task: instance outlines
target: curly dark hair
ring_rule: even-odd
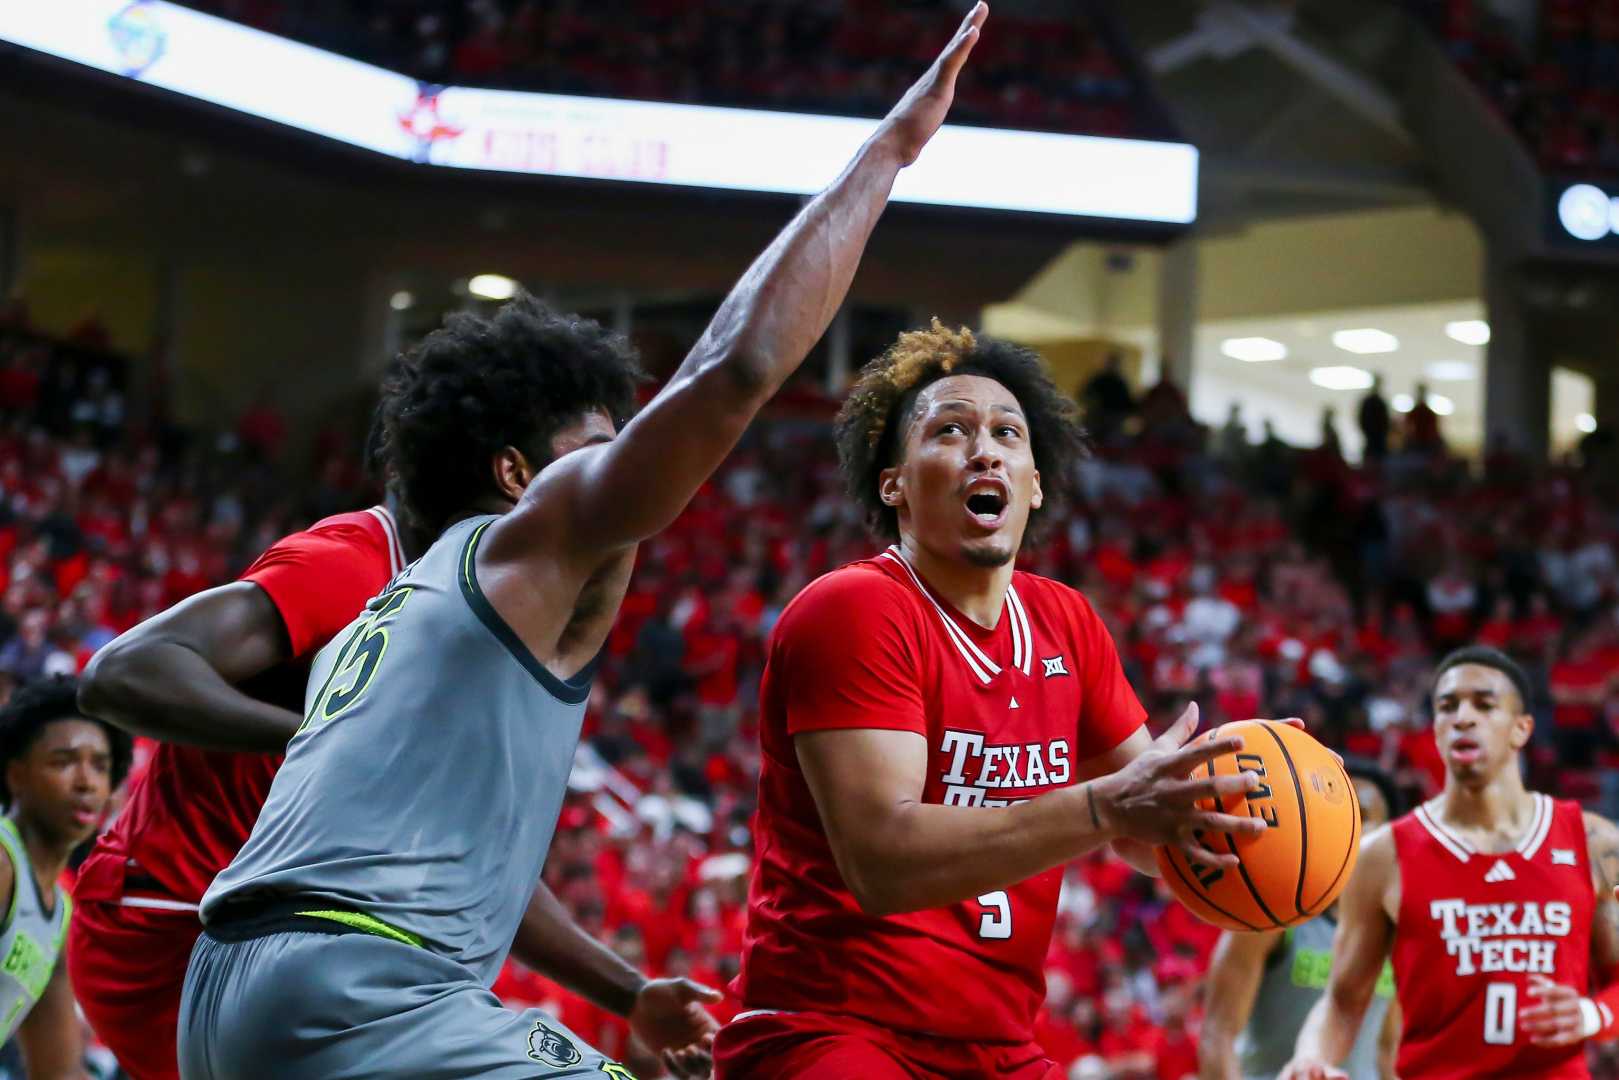
[[[79,680],[72,677],[57,676],[31,682],[17,690],[0,713],[0,804],[9,807],[13,796],[5,777],[6,765],[26,755],[49,723],[64,719],[84,719],[100,725],[107,735],[111,756],[111,786],[115,790],[127,777],[132,761],[133,742],[130,735],[114,725],[81,713],[77,703]]]
[[[1070,494],[1075,463],[1088,455],[1088,444],[1075,403],[1056,386],[1036,352],[1001,339],[978,335],[966,328],[948,329],[935,317],[928,329],[903,332],[893,346],[864,366],[835,420],[835,436],[843,475],[850,495],[866,510],[868,528],[881,539],[898,539],[898,511],[882,502],[879,493],[880,473],[898,461],[919,393],[930,384],[951,375],[978,375],[995,380],[1011,392],[1025,412],[1035,464],[1042,477],[1043,506],[1031,511],[1025,540],[1038,541],[1049,523],[1059,519]]]
[[[494,493],[489,461],[506,446],[518,448],[538,470],[550,462],[550,441],[561,428],[594,409],[605,409],[620,428],[633,410],[636,386],[645,378],[628,343],[588,318],[554,311],[532,296],[522,292],[490,317],[455,312],[394,365],[384,380],[379,408],[383,425],[381,451],[398,484],[405,511],[419,527],[436,536],[446,523],[480,496]]]

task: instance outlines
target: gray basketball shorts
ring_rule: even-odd
[[[285,930],[243,940],[222,941],[202,933],[191,955],[179,1012],[178,1054],[181,1080],[435,1080],[559,1078],[633,1080],[628,1071],[598,1053],[546,1012],[508,1010],[462,966],[429,950],[360,932],[336,934]]]

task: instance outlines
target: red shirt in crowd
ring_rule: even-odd
[[[1555,699],[1565,694],[1577,697],[1594,696],[1605,690],[1614,677],[1614,669],[1610,659],[1598,653],[1562,659],[1552,667],[1548,679],[1550,690]],[[1560,701],[1555,706],[1553,715],[1554,725],[1561,730],[1587,731],[1596,728],[1600,719],[1600,705],[1570,701]]]
[[[745,1008],[847,1014],[890,1028],[976,1041],[1028,1042],[1044,995],[1043,963],[1050,941],[1062,875],[1060,866],[1003,890],[940,908],[878,918],[863,911],[842,880],[794,748],[794,736],[811,731],[875,728],[915,732],[930,750],[923,801],[950,805],[1001,806],[1073,784],[1082,763],[1115,747],[1144,723],[1145,713],[1124,677],[1113,642],[1089,604],[1078,593],[1050,579],[1016,572],[996,629],[981,628],[928,588],[895,549],[821,577],[792,600],[773,631],[761,688],[761,778],[755,829],[757,849],[741,975],[734,986]]]

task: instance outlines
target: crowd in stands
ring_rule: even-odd
[[[359,57],[427,81],[592,96],[865,115],[883,114],[933,58],[959,17],[961,5],[939,0],[779,0],[697,5],[673,0],[349,0],[339,4],[303,0],[190,0],[192,5],[279,34]],[[1077,3],[1065,14],[1030,19],[1002,11],[974,55],[972,75],[960,88],[952,116],[953,122],[1113,135],[1164,134],[1162,120],[1145,97],[1141,83],[1122,65],[1103,25]]]
[[[1619,4],[1612,0],[1541,0],[1529,6],[1536,18],[1527,23],[1510,19],[1485,0],[1408,0],[1443,42],[1453,59],[1478,83],[1506,119],[1522,134],[1544,168],[1584,174],[1619,174]]]
[[[1255,716],[1300,716],[1323,741],[1384,763],[1412,798],[1432,793],[1443,778],[1424,697],[1436,653],[1464,641],[1484,640],[1514,652],[1543,688],[1529,761],[1533,784],[1615,811],[1619,716],[1615,470],[1577,461],[1546,468],[1495,453],[1481,473],[1446,453],[1436,421],[1406,419],[1362,465],[1349,465],[1333,443],[1305,450],[1211,431],[1193,421],[1177,388],[1164,382],[1138,396],[1112,373],[1084,389],[1096,452],[1071,479],[1080,494],[1074,511],[1024,566],[1080,587],[1113,632],[1128,674],[1158,725],[1196,698],[1208,724]],[[593,691],[586,734],[545,875],[581,922],[639,965],[723,986],[736,972],[750,863],[750,820],[758,762],[755,697],[766,637],[785,604],[814,576],[875,551],[840,483],[825,420],[803,412],[762,422],[670,531],[646,544]],[[285,424],[261,406],[232,431],[181,436],[129,418],[121,362],[94,346],[46,341],[13,324],[0,337],[0,700],[19,680],[80,668],[97,647],[142,618],[239,570],[264,545],[324,512],[365,505],[372,498],[348,448],[326,444],[315,454],[315,483],[291,483],[284,460]],[[1070,865],[1048,968],[1048,1003],[1039,1038],[1074,1071],[1093,1080],[1176,1080],[1195,1073],[1199,982],[1216,936],[1150,880],[1101,854]],[[586,1039],[642,1068],[622,1022],[511,963],[496,988],[512,1004],[545,1003]]]

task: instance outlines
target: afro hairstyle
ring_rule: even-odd
[[[404,510],[420,528],[436,536],[453,516],[495,489],[490,462],[507,446],[518,448],[538,471],[551,461],[550,442],[559,430],[594,410],[604,409],[621,428],[634,408],[636,388],[645,377],[629,344],[588,318],[555,311],[528,293],[521,293],[488,317],[458,311],[391,366],[384,380],[379,410],[382,427],[378,449],[384,474],[397,482]]]

